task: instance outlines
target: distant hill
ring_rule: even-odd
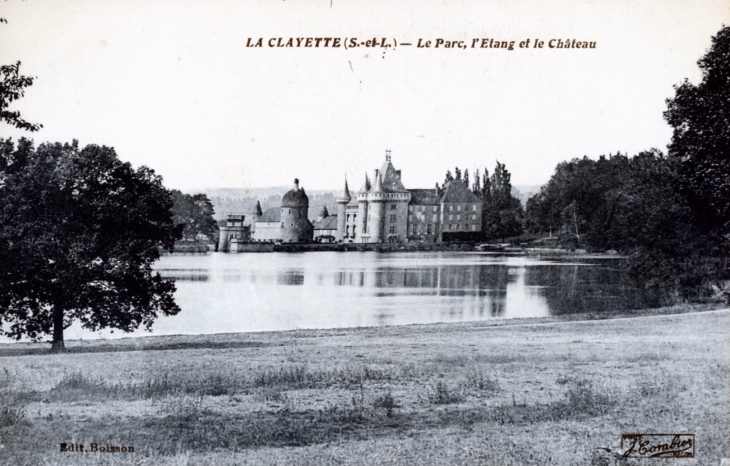
[[[528,199],[533,195],[538,193],[542,185],[515,185],[512,190],[512,194],[522,202],[524,208]]]
[[[206,194],[214,206],[216,220],[224,219],[230,214],[236,213],[249,214],[255,209],[256,201],[260,202],[263,210],[274,207],[280,207],[281,197],[292,187],[286,186],[279,187],[255,188],[248,189],[240,188],[207,188],[188,193],[201,193]],[[309,199],[309,220],[315,220],[324,205],[330,213],[336,213],[337,205],[335,199],[336,193],[322,190],[308,190],[304,187]]]

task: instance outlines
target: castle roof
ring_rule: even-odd
[[[440,203],[440,196],[437,192],[435,188],[429,189],[413,189],[407,190],[410,192],[411,196],[410,204],[419,205],[436,205]]]
[[[343,192],[341,194],[337,200],[342,201],[346,203],[350,201],[351,197],[348,186],[347,179],[345,179],[345,183]]]
[[[320,209],[319,217],[321,217],[325,218],[329,216],[328,210],[327,210],[326,206],[323,206],[321,210]]]
[[[459,180],[454,180],[447,183],[445,186],[444,192],[441,198],[441,203],[476,203],[481,201],[468,187],[465,183]]]
[[[379,173],[376,169],[375,178],[375,183],[370,191],[372,193],[380,193],[385,192],[385,190],[382,182],[382,178]]]
[[[391,162],[390,155],[388,155],[385,162],[379,171],[383,187],[386,192],[407,192],[401,180],[401,171],[395,169]]]
[[[358,194],[365,194],[370,191],[371,187],[370,181],[366,172],[365,177],[365,182],[364,184],[358,192]]]
[[[337,215],[333,215],[324,218],[321,220],[314,222],[314,230],[337,230]]]
[[[299,180],[295,178],[295,187],[291,190],[284,194],[282,198],[281,207],[287,207],[291,208],[302,207],[309,207],[308,197],[305,192],[304,189],[299,187]]]
[[[262,216],[258,220],[258,222],[273,223],[277,223],[281,221],[281,209],[278,207],[272,207],[263,212]]]

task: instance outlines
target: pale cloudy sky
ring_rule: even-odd
[[[32,135],[36,142],[77,140],[116,147],[119,157],[136,165],[148,165],[164,176],[167,186],[187,190],[204,187],[260,187],[289,184],[295,176],[309,189],[340,189],[345,174],[355,189],[362,185],[363,173],[379,166],[388,147],[407,187],[431,187],[450,168],[493,167],[496,159],[507,164],[515,184],[541,184],[549,178],[557,162],[585,155],[593,157],[618,150],[632,154],[656,146],[664,151],[672,132],[662,117],[666,99],[674,94],[672,86],[686,77],[698,81],[697,62],[722,24],[730,24],[730,4],[727,0],[563,1],[310,1],[70,0],[66,1],[10,0],[1,3],[0,48],[3,65],[21,59],[23,73],[39,77],[17,105],[27,120],[44,123],[44,129]],[[330,37],[368,39],[375,36],[415,44],[419,38],[525,40],[576,39],[597,42],[596,50],[516,49],[431,49],[305,48],[246,48],[247,38]],[[0,136],[18,138],[22,133],[2,124]]]

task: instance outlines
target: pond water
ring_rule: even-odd
[[[177,316],[160,318],[154,324],[153,335],[195,334],[415,324],[537,317],[589,311],[602,312],[659,306],[658,300],[627,284],[617,260],[583,260],[572,262],[556,262],[524,257],[501,257],[484,253],[430,252],[406,253],[350,252],[308,252],[304,253],[249,253],[164,256],[154,267],[165,277],[174,278],[177,286],[176,299],[182,310]],[[129,336],[118,332],[92,333],[74,325],[66,331],[66,339]],[[149,334],[139,329],[131,335]]]

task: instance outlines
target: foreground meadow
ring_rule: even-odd
[[[154,337],[108,341],[70,342],[71,352],[60,355],[44,354],[39,344],[0,345],[0,464],[27,465],[77,464],[81,465],[388,464],[593,464],[720,464],[720,459],[730,457],[730,339],[730,310],[723,310],[590,321],[485,323],[201,336]],[[617,457],[621,433],[695,433],[696,459],[626,460]],[[60,452],[60,444],[106,447],[133,447],[134,452]]]

